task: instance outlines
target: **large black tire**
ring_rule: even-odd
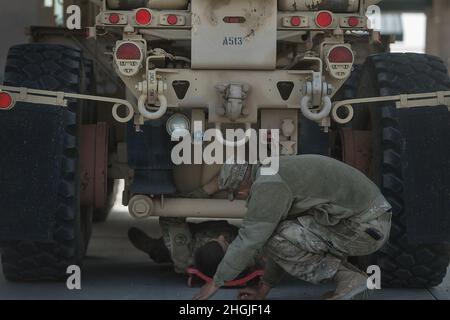
[[[377,106],[373,105],[357,107],[352,127],[357,130],[372,130],[373,155],[370,175],[374,182],[378,185],[393,208],[393,218],[390,238],[388,242],[380,251],[366,259],[366,263],[379,265],[382,270],[382,285],[389,287],[418,288],[433,287],[440,284],[445,276],[450,260],[450,251],[448,245],[440,243],[413,245],[408,242],[406,225],[407,221],[403,197],[402,156],[403,137],[399,125],[397,110],[392,103],[386,103]],[[368,57],[363,67],[357,97],[383,96],[410,93],[419,93],[446,90],[450,89],[450,81],[445,64],[438,58],[427,55],[417,54],[380,54]]]
[[[81,119],[81,105],[74,101],[70,101],[69,106],[62,111],[61,131],[64,136],[61,148],[55,148],[57,154],[48,156],[49,161],[54,161],[53,165],[60,169],[59,181],[51,181],[58,185],[57,204],[53,212],[47,212],[54,218],[53,225],[50,235],[51,240],[46,242],[26,241],[16,241],[7,243],[2,249],[2,258],[3,272],[7,280],[14,281],[61,280],[67,277],[66,270],[69,265],[81,265],[89,240],[90,226],[90,215],[83,213],[80,207],[79,150],[79,139]],[[5,72],[5,85],[69,92],[83,92],[83,59],[80,50],[60,45],[38,44],[26,44],[12,47],[9,52]],[[33,112],[40,110],[45,113],[54,112],[56,107],[19,103],[12,112],[21,111],[28,121],[33,121]],[[18,201],[18,206],[24,205]]]

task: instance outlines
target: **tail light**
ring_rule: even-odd
[[[350,75],[354,61],[354,54],[352,50],[348,46],[340,45],[336,45],[330,49],[326,58],[327,66],[328,66],[328,70],[333,77],[337,79],[345,79]]]
[[[115,53],[115,62],[119,72],[126,76],[133,76],[137,74],[141,68],[144,55],[144,44],[140,42],[125,41],[123,42],[118,42]]]
[[[328,28],[332,24],[334,19],[332,13],[327,11],[322,11],[318,13],[316,17],[316,23],[318,27],[323,28]]]
[[[12,96],[9,93],[5,92],[0,92],[0,110],[8,110],[12,108],[14,103]]]
[[[293,16],[290,21],[292,26],[297,27],[301,25],[302,21],[301,17],[297,16]]]
[[[105,12],[102,16],[102,23],[106,25],[123,25],[127,24],[128,17],[127,16],[127,15],[115,12]]]
[[[141,60],[142,54],[140,47],[136,44],[132,42],[128,42],[121,44],[116,50],[116,59],[121,60]]]
[[[139,9],[138,9],[135,14],[135,19],[138,25],[148,25],[151,23],[152,19],[152,13],[149,9],[143,8]]]
[[[178,22],[178,17],[175,15],[168,15],[167,20],[168,24],[171,25],[176,25]]]
[[[109,15],[108,19],[109,23],[114,24],[118,24],[120,21],[120,15],[116,13],[113,13]]]
[[[285,16],[282,21],[283,25],[283,27],[287,27],[304,28],[309,26],[309,18],[305,16]]]
[[[351,27],[357,27],[360,23],[360,19],[358,17],[354,16],[348,18],[348,25]]]
[[[159,25],[168,26],[182,26],[186,25],[186,17],[182,15],[169,14],[161,15],[160,13],[159,18]]]
[[[352,51],[348,48],[344,46],[336,46],[329,52],[328,57],[329,62],[334,63],[353,63],[354,59],[354,55]]]

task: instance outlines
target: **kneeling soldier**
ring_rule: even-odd
[[[258,251],[262,247],[266,260],[265,274],[261,286],[255,290],[246,289],[241,292],[241,298],[263,299],[279,281],[284,273],[288,273],[297,278],[316,284],[332,279],[336,284],[336,290],[330,299],[350,299],[366,290],[367,275],[346,262],[347,256],[362,256],[377,252],[388,239],[391,222],[391,207],[375,184],[359,171],[341,162],[327,157],[312,155],[280,157],[280,168],[277,175],[261,175],[261,168],[257,166],[225,164],[216,180],[203,187],[203,190],[210,194],[222,190],[226,190],[238,197],[248,197],[248,211],[237,237],[230,245],[214,276],[214,281],[204,286],[195,299],[208,299],[227,281],[234,279],[245,267]]]
[[[211,221],[199,223],[187,223],[185,218],[160,218],[159,223],[162,231],[163,237],[158,239],[151,238],[143,231],[134,227],[129,230],[128,236],[132,244],[138,249],[148,254],[151,259],[157,263],[172,263],[175,272],[181,274],[185,274],[188,268],[194,266],[205,275],[209,277],[213,277],[219,264],[223,258],[229,245],[235,238],[238,232],[238,228],[230,224],[226,221]],[[249,264],[249,267],[259,266],[259,258]]]

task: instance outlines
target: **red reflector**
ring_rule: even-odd
[[[8,93],[4,92],[0,92],[0,109],[7,109],[11,107],[13,101],[11,95]]]
[[[292,18],[291,16],[291,21],[290,21],[292,26],[296,27],[301,25],[301,18],[297,16],[293,16]]]
[[[167,18],[167,23],[170,25],[176,25],[178,22],[178,17],[175,15],[169,15]]]
[[[348,48],[343,46],[339,46],[334,48],[329,52],[328,56],[328,60],[332,63],[353,63],[353,58],[354,60],[353,52]]]
[[[137,23],[141,25],[147,25],[151,23],[152,19],[152,14],[150,10],[146,9],[140,9],[136,11],[135,18]]]
[[[116,53],[116,58],[120,60],[140,60],[141,58],[141,51],[139,47],[135,44],[131,43],[126,43],[122,44],[117,48]]]
[[[116,24],[120,22],[120,15],[116,13],[113,13],[109,15],[109,22],[112,24]]]
[[[324,11],[323,11],[319,13],[318,14],[316,17],[316,23],[319,27],[323,28],[327,28],[328,27],[332,24],[333,20],[333,16],[330,12]]]
[[[357,17],[349,17],[348,20],[348,25],[351,27],[355,27],[359,25],[359,18]]]
[[[227,16],[222,20],[226,23],[231,23],[229,24],[237,23],[235,24],[245,23],[246,21],[245,17],[235,16]]]

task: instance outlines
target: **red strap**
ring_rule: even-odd
[[[259,277],[263,276],[264,272],[261,268],[250,273],[244,277],[239,279],[237,279],[230,281],[225,282],[224,286],[229,287],[243,286],[244,285],[248,282],[258,277]],[[193,275],[197,276],[198,277],[207,283],[211,282],[214,280],[213,279],[207,276],[197,269],[192,267],[187,269],[187,273],[192,276]]]

